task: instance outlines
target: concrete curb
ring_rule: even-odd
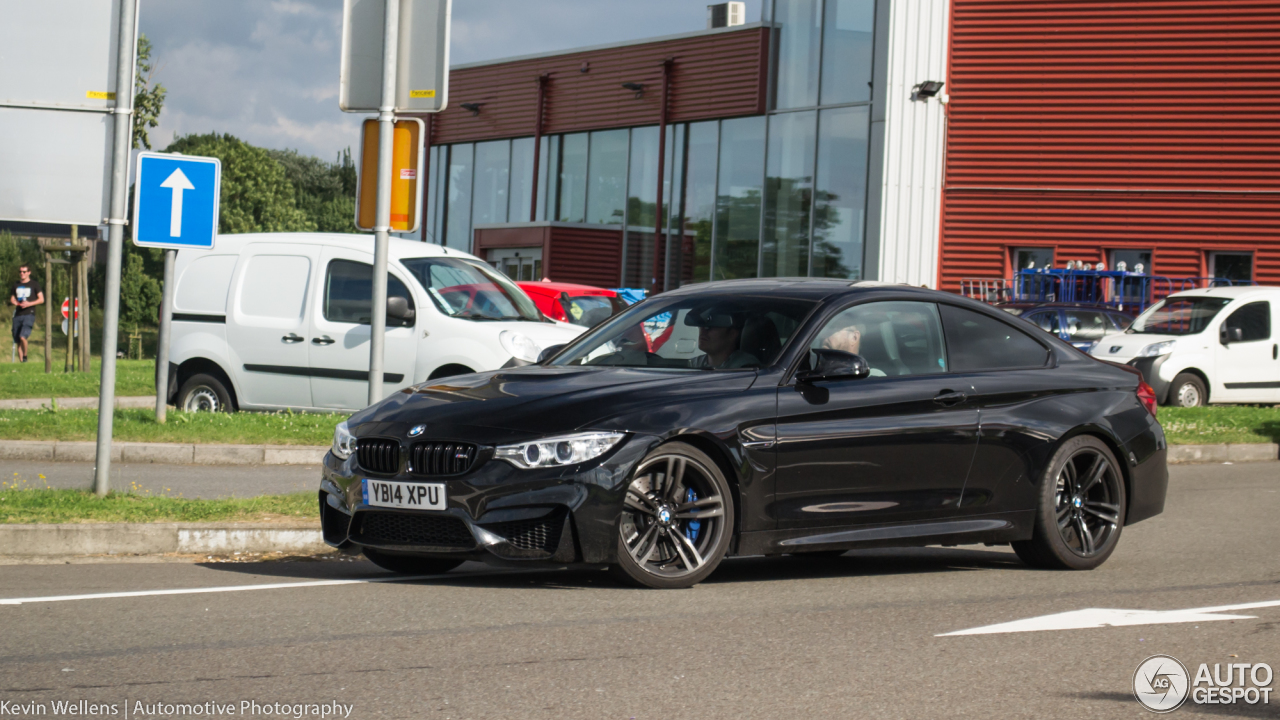
[[[152,524],[97,523],[93,524],[0,525],[0,547],[5,557],[41,557],[114,554],[215,554],[280,552],[291,553],[316,553],[332,550],[323,541],[321,531],[313,526],[297,527],[261,524],[223,525],[176,523],[158,523]]]
[[[224,466],[247,465],[307,465],[320,464],[329,448],[325,446],[291,446],[144,443],[117,442],[112,445],[112,462],[214,465]],[[32,441],[0,440],[0,459],[39,461],[94,462],[96,455],[96,447],[94,442]]]
[[[39,409],[51,406],[51,398],[27,398],[25,399],[6,399],[0,400],[0,409]],[[57,408],[62,409],[98,409],[98,397],[76,397],[74,398],[56,398]],[[127,396],[115,398],[115,408],[154,408],[156,401],[156,396]]]
[[[1199,464],[1233,462],[1254,462],[1275,461],[1280,458],[1280,444],[1272,443],[1252,444],[1177,445],[1169,446],[1168,464]]]

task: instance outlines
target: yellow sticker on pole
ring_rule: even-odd
[[[112,92],[98,91],[86,91],[86,98],[90,99],[109,100],[114,100],[116,97],[116,93]]]
[[[410,98],[434,98],[436,95],[436,91],[432,89],[433,90],[410,90]]]

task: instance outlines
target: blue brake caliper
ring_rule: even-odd
[[[697,520],[691,520],[687,522],[685,530],[686,537],[691,541],[696,541],[700,531],[701,523]],[[685,502],[695,502],[698,498],[697,494],[693,488],[687,488],[685,495]]]

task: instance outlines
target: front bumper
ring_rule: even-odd
[[[1161,379],[1160,375],[1161,367],[1172,355],[1166,354],[1155,357],[1141,357],[1130,360],[1127,364],[1139,370],[1142,374],[1144,380],[1154,391],[1159,405],[1169,405],[1167,395],[1171,382]]]
[[[404,510],[370,506],[363,501],[362,478],[354,457],[342,461],[329,452],[324,459],[319,497],[324,540],[333,547],[354,552],[364,547],[423,556],[479,560],[499,564],[536,562],[602,564],[614,561],[617,542],[616,528],[632,469],[658,441],[657,437],[631,435],[600,459],[574,467],[522,470],[482,452],[475,468],[460,476],[428,477],[407,474],[371,477],[409,483],[439,482],[445,485],[447,508],[443,511]]]

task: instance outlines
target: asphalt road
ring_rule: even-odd
[[[228,466],[175,465],[140,463],[111,463],[111,488],[115,490],[192,498],[246,497],[266,494],[283,494],[299,492],[313,492],[318,488],[321,469],[319,465]],[[23,487],[43,487],[93,489],[94,463],[0,460],[0,482],[19,484]]]
[[[191,565],[157,564],[0,567],[0,702],[83,700],[120,704],[221,702],[350,703],[353,718],[1150,718],[1131,695],[1137,664],[1153,654],[1172,654],[1195,673],[1199,663],[1266,662],[1280,671],[1280,606],[1235,612],[1239,619],[943,637],[942,633],[1089,608],[1172,610],[1280,600],[1280,464],[1174,467],[1166,514],[1124,530],[1117,553],[1099,570],[1082,573],[1030,571],[1003,547],[864,551],[825,561],[753,558],[727,561],[710,580],[689,591],[646,591],[619,587],[603,573],[582,571],[498,572],[469,564],[438,580],[318,585],[313,582],[388,577],[363,561]],[[8,605],[5,599],[307,582],[291,588],[76,599]],[[1174,714],[1280,717],[1280,696],[1268,706],[1185,706]]]

